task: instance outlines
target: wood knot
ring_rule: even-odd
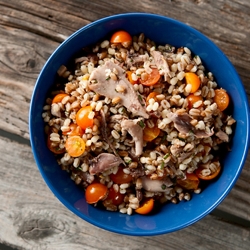
[[[27,62],[26,66],[29,68],[35,68],[36,64],[36,61],[33,59],[29,59]]]

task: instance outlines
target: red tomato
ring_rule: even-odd
[[[152,141],[158,137],[160,133],[160,130],[157,125],[155,126],[152,128],[151,128],[147,126],[144,128],[143,133],[143,140],[148,142]]]
[[[61,102],[64,97],[69,96],[68,94],[64,93],[60,93],[58,94],[53,98],[52,103],[57,103]]]
[[[132,41],[132,37],[131,36],[128,32],[121,30],[122,31],[118,31],[113,34],[110,41],[112,43],[119,43],[128,42]]]
[[[198,96],[191,94],[188,96],[187,95],[188,105],[188,106],[190,109],[193,108],[193,104],[198,101],[202,101],[203,100],[201,96],[200,95]]]
[[[221,166],[217,168],[217,170],[209,175],[206,175],[208,176],[202,174],[203,167],[202,169],[201,167],[196,170],[195,172],[199,179],[206,180],[211,180],[218,176],[218,174],[219,174],[221,170]]]
[[[130,174],[127,174],[123,172],[123,168],[121,167],[120,167],[117,172],[116,174],[111,174],[110,177],[113,182],[117,184],[122,184],[131,182],[133,178],[132,177]]]
[[[148,198],[146,199],[145,199],[141,205],[140,206],[140,207],[135,210],[136,213],[143,214],[147,214],[151,212],[154,206],[154,199],[152,198]]]
[[[81,127],[81,128],[85,130],[86,128],[91,127],[92,127],[94,123],[94,119],[91,119],[88,117],[91,111],[92,111],[92,107],[90,106],[86,106],[82,108],[77,112],[76,117],[76,121],[77,125]]]
[[[152,92],[147,96],[146,101],[146,105],[150,104],[149,103],[149,100],[151,99],[155,99],[153,100],[158,101],[156,97],[156,96],[160,94],[157,92],[153,92],[155,91]]]
[[[83,135],[83,131],[81,127],[76,124],[72,123],[69,125],[69,131],[65,131],[64,130],[63,135],[73,136],[76,135],[81,136]]]
[[[96,203],[100,200],[105,198],[107,194],[108,190],[107,186],[104,185],[100,183],[92,183],[87,187],[85,192],[85,196],[87,203],[92,204]]]
[[[150,86],[154,85],[159,81],[161,76],[158,70],[159,69],[153,68],[152,67],[152,72],[149,74],[148,75],[147,79],[145,80],[140,79],[141,84],[145,85],[146,86]]]
[[[84,153],[85,151],[85,143],[83,139],[79,136],[71,136],[67,138],[65,145],[66,150],[70,156],[74,157],[78,157]]]
[[[177,179],[177,183],[184,188],[188,190],[197,189],[199,185],[199,178],[193,173],[187,173],[186,175],[186,179]]]
[[[229,97],[227,93],[224,89],[216,89],[215,92],[214,100],[217,105],[218,109],[221,111],[225,110],[228,106],[230,101]]]
[[[56,154],[61,154],[65,152],[65,148],[61,148],[58,146],[54,147],[52,143],[54,143],[50,140],[50,136],[48,136],[47,141],[47,146],[49,149],[51,151]]]
[[[112,204],[117,205],[117,206],[121,204],[122,203],[123,203],[125,195],[126,194],[122,194],[118,191],[117,193],[113,187],[112,186],[109,190],[108,199],[111,199],[112,200]]]
[[[196,74],[192,72],[189,72],[185,74],[186,83],[189,84],[191,84],[191,91],[189,92],[193,93],[197,91],[199,89],[201,82],[199,78]]]
[[[128,79],[131,84],[136,84],[138,81],[133,80],[132,77],[132,73],[134,72],[128,71],[126,72],[127,76]]]

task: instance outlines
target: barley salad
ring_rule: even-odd
[[[142,34],[133,37],[125,31],[117,31],[108,39],[82,50],[68,66],[60,66],[54,88],[49,94],[42,114],[44,121],[48,148],[54,153],[61,168],[67,171],[74,182],[84,189],[86,201],[90,204],[99,205],[110,211],[117,211],[131,215],[135,212],[141,214],[148,214],[163,204],[169,202],[176,203],[190,200],[193,193],[198,194],[202,191],[202,185],[219,176],[222,169],[219,154],[221,147],[229,143],[233,133],[232,126],[236,121],[227,112],[230,99],[225,89],[219,88],[211,72],[206,71],[198,54],[194,56],[188,47],[176,48],[169,44],[159,45]]]

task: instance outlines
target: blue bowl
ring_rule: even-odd
[[[249,136],[249,105],[243,85],[237,73],[231,63],[219,48],[205,36],[196,30],[178,21],[162,16],[143,13],[128,13],[107,17],[89,24],[74,33],[55,50],[44,66],[36,82],[31,102],[29,118],[30,140],[36,163],[44,180],[54,194],[67,208],[82,219],[98,227],[117,233],[129,235],[142,236],[165,234],[182,229],[198,221],[208,214],[223,201],[234,185],[242,170],[248,152]],[[158,213],[148,216],[136,214],[131,216],[115,212],[104,211],[87,204],[84,197],[83,191],[78,188],[66,172],[60,169],[52,153],[48,150],[43,132],[44,123],[41,115],[47,94],[55,79],[57,70],[62,64],[66,64],[73,55],[84,47],[94,44],[120,29],[126,30],[132,35],[141,33],[160,44],[170,44],[176,47],[186,46],[195,54],[200,56],[206,69],[213,73],[219,86],[226,89],[231,97],[232,105],[232,115],[237,121],[231,146],[231,151],[227,153],[223,161],[224,167],[220,177],[216,181],[212,182],[198,195],[194,194],[190,202],[181,202],[177,205],[171,204],[165,204]]]

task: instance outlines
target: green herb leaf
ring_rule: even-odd
[[[139,120],[137,124],[142,128],[146,127],[145,126],[145,124],[141,119],[140,122]]]
[[[164,167],[165,163],[163,162],[161,162],[161,164],[160,168],[163,169],[164,169]]]
[[[164,155],[163,159],[166,159],[171,155],[168,153]]]
[[[164,184],[163,183],[161,187],[163,191],[164,190],[166,189],[166,185]]]

